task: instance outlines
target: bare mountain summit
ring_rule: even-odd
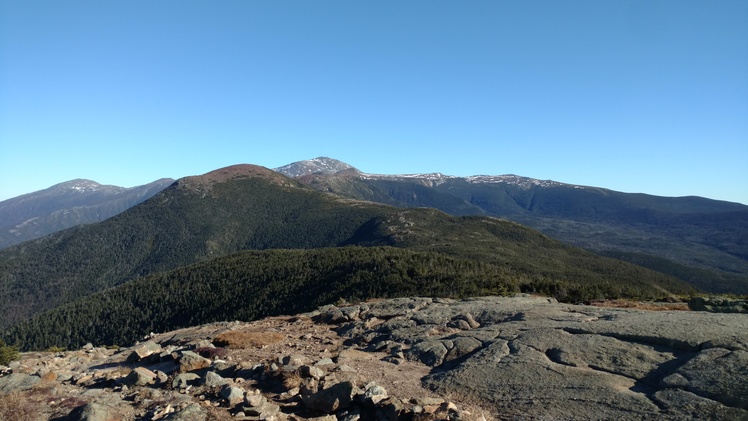
[[[335,174],[344,171],[354,170],[354,171],[358,172],[358,170],[348,164],[338,160],[326,157],[319,157],[313,159],[295,162],[281,167],[275,168],[274,170],[287,176],[293,178],[314,174]]]

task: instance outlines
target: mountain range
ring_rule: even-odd
[[[255,165],[238,165],[180,179],[146,201],[102,222],[81,225],[0,250],[0,327],[6,340],[26,348],[79,345],[81,341],[132,341],[147,330],[161,330],[235,317],[253,318],[293,311],[304,311],[339,299],[356,301],[373,298],[418,295],[445,296],[500,295],[521,292],[539,293],[574,302],[600,298],[624,297],[650,299],[692,294],[694,288],[676,278],[570,246],[510,220],[481,216],[454,216],[432,208],[401,208],[320,192],[283,174]]]
[[[0,202],[0,249],[29,240],[39,238],[57,231],[79,225],[102,221],[146,200],[170,185],[175,180],[164,178],[145,185],[128,188],[100,184],[90,180],[78,179],[57,184],[46,189],[13,198]]]
[[[456,177],[438,173],[424,174],[386,175],[364,173],[348,164],[326,156],[281,166],[274,170],[319,191],[359,200],[364,200],[401,207],[432,207],[454,215],[479,215],[506,218],[534,228],[564,242],[678,277],[704,290],[715,292],[748,293],[748,206],[698,197],[666,197],[618,192],[598,187],[582,186],[512,175]],[[101,221],[145,200],[170,185],[175,180],[161,179],[149,184],[128,189],[115,186],[104,186],[89,180],[74,180],[56,185],[44,190],[0,202],[0,249],[77,225]]]
[[[367,174],[335,159],[322,157],[287,165],[275,169],[319,191],[401,207],[432,207],[454,215],[481,215],[505,218],[524,224],[569,244],[628,261],[676,276],[704,290],[718,292],[748,293],[748,205],[696,197],[664,197],[635,193],[624,193],[598,187],[574,185],[513,175],[457,177],[438,173],[426,174],[394,175]]]

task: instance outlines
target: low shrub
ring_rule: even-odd
[[[210,348],[212,347],[203,347],[195,349],[196,353],[205,358],[212,359],[216,358],[221,359],[225,358],[227,355],[227,349],[220,347]]]
[[[0,365],[8,365],[10,362],[19,358],[20,354],[17,347],[8,345],[2,340],[0,340]]]

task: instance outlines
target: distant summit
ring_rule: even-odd
[[[585,186],[508,174],[494,175],[453,176],[441,173],[375,174],[345,169],[351,166],[329,158],[319,158],[288,165],[277,170],[316,190],[339,195],[351,199],[375,202],[403,208],[435,208],[455,216],[488,216],[504,218],[532,227],[550,236],[570,244],[662,271],[685,280],[702,289],[715,292],[735,292],[744,293],[748,291],[748,245],[744,237],[734,234],[748,231],[748,206],[698,197],[663,197],[644,194],[618,192],[601,187]]]
[[[146,200],[170,185],[175,180],[164,178],[145,185],[128,188],[110,185],[103,185],[89,179],[76,179],[60,183],[43,190],[26,194],[0,202],[0,249],[25,241],[42,237],[51,233],[78,225],[102,221]]]
[[[547,187],[553,187],[566,186],[576,188],[585,188],[581,186],[571,185],[550,180],[541,180],[509,174],[501,175],[475,175],[467,177],[462,177],[443,174],[438,172],[434,173],[394,174],[380,174],[364,173],[347,163],[328,157],[319,157],[313,159],[294,162],[274,169],[275,171],[292,178],[300,178],[311,175],[335,175],[343,172],[347,175],[354,175],[366,180],[414,181],[426,185],[436,186],[450,180],[461,180],[476,184],[480,183],[495,184],[503,183],[528,189],[534,186]]]
[[[350,165],[338,160],[326,157],[319,157],[313,159],[295,162],[281,167],[275,168],[274,170],[291,178],[295,178],[313,174],[335,174],[344,171],[352,170],[359,173],[359,171]]]

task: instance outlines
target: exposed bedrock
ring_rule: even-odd
[[[388,351],[393,364],[404,358],[419,361],[434,368],[423,381],[426,386],[441,393],[463,396],[491,404],[503,419],[748,419],[748,319],[747,315],[688,311],[651,311],[562,304],[548,298],[521,296],[517,297],[483,297],[460,301],[424,298],[388,300],[339,308],[331,306],[322,309],[318,318],[338,325],[338,332],[348,338],[348,344],[363,346],[370,350]]]

